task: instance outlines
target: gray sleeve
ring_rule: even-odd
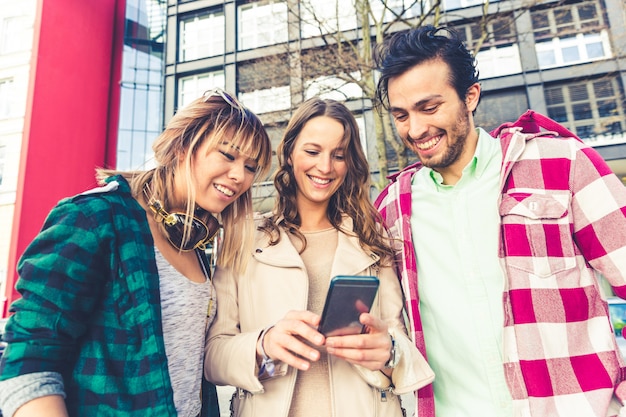
[[[12,417],[19,407],[32,400],[41,397],[51,395],[60,395],[65,398],[62,376],[58,373],[54,372],[38,372],[18,376],[6,380],[0,381],[0,416],[5,417]]]

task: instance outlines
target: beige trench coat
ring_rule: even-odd
[[[287,417],[298,370],[277,362],[275,376],[261,381],[257,376],[256,351],[257,339],[264,328],[277,322],[290,310],[307,310],[308,277],[302,260],[287,236],[282,232],[281,241],[275,246],[269,246],[265,234],[258,231],[253,257],[244,276],[236,276],[224,270],[215,271],[214,282],[217,291],[218,309],[216,318],[209,330],[206,352],[205,377],[218,385],[230,385],[238,388],[233,400],[234,417]],[[400,357],[398,365],[394,368],[391,380],[379,371],[371,371],[329,355],[331,397],[333,417],[403,416],[398,395],[416,390],[432,382],[435,375],[407,335],[402,319],[402,296],[398,280],[392,268],[374,269],[379,257],[361,250],[357,238],[339,232],[337,249],[331,270],[331,276],[377,274],[381,284],[371,313],[386,320],[395,339]],[[342,229],[352,230],[352,220],[345,218]]]

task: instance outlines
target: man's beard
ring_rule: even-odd
[[[467,112],[467,108],[464,105],[459,111],[457,115],[457,120],[453,128],[445,131],[447,143],[447,148],[443,155],[437,155],[432,158],[422,158],[419,152],[417,155],[423,165],[432,169],[445,168],[451,165],[460,158],[465,146],[470,131],[469,120],[469,116]],[[412,138],[408,138],[410,142],[412,142]]]

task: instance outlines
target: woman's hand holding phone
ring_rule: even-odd
[[[343,359],[353,364],[359,365],[371,370],[383,370],[390,357],[391,347],[391,340],[388,331],[388,327],[386,323],[380,319],[368,313],[361,313],[359,321],[365,328],[365,332],[361,334],[327,337],[326,342],[327,353]]]
[[[308,311],[290,311],[269,330],[265,334],[263,340],[257,341],[257,359],[260,364],[262,355],[261,352],[261,343],[263,343],[263,347],[267,356],[276,361],[280,361],[300,370],[308,370],[311,362],[319,360],[320,356],[320,352],[306,343],[305,341],[315,346],[323,346],[324,342],[324,336],[316,330],[320,321],[320,316]]]

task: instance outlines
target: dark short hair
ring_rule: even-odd
[[[431,25],[426,25],[415,29],[396,33],[376,48],[374,57],[377,68],[381,74],[378,83],[376,93],[377,104],[388,110],[388,83],[391,78],[401,75],[416,65],[432,60],[439,59],[446,63],[450,69],[450,82],[461,100],[465,100],[469,87],[478,82],[478,72],[474,56],[466,47],[459,35],[454,29],[445,27],[435,27]]]

